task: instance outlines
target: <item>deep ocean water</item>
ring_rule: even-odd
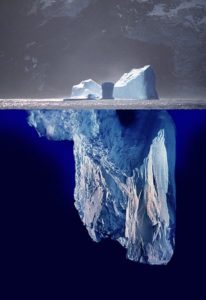
[[[152,267],[133,263],[125,259],[125,251],[115,242],[105,240],[99,244],[92,242],[80,220],[78,214],[73,206],[74,174],[73,142],[61,142],[49,141],[45,138],[40,139],[34,129],[28,126],[26,118],[28,113],[21,111],[0,111],[0,163],[1,231],[1,247],[3,251],[1,257],[1,270],[3,277],[3,286],[7,294],[7,300],[20,295],[29,299],[36,299],[40,295],[44,297],[54,295],[60,299],[69,298],[74,292],[76,297],[80,295],[94,296],[103,295],[132,297],[143,296],[155,296],[161,288],[161,295],[170,292],[170,296],[175,296],[182,292],[193,293],[197,296],[202,290],[201,274],[205,269],[205,250],[204,246],[205,226],[205,214],[206,126],[206,111],[170,111],[176,125],[177,139],[176,181],[177,187],[177,214],[176,247],[175,253],[170,263],[166,266]]]

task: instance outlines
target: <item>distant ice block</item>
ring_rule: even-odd
[[[114,83],[112,82],[105,82],[103,83],[102,84],[102,99],[114,99],[113,96]]]
[[[140,69],[132,69],[129,73],[125,73],[116,83],[114,87],[114,98],[119,99],[137,99],[141,100],[154,99],[158,99],[158,96],[155,85],[155,74],[151,66],[146,66]]]
[[[74,85],[72,89],[71,98],[91,98],[89,99],[101,98],[102,94],[102,90],[100,85],[91,79],[89,79],[83,81],[77,85]],[[91,96],[92,94],[92,98]]]

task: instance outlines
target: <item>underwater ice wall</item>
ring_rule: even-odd
[[[74,140],[75,178],[76,185],[74,197],[77,210],[91,237],[94,241],[98,242],[105,238],[110,238],[118,241],[127,251],[127,257],[131,260],[151,264],[167,264],[173,255],[175,240],[175,181],[174,177],[175,163],[175,130],[173,122],[169,114],[165,111],[118,111],[114,110],[68,111],[31,111],[29,117],[29,124],[35,127],[39,135],[56,140]]]

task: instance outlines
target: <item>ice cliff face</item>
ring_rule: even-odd
[[[75,204],[81,218],[93,240],[98,242],[105,238],[111,238],[120,242],[127,250],[127,257],[132,260],[150,264],[166,264],[170,259],[174,251],[175,209],[175,185],[174,178],[175,156],[175,132],[172,120],[166,111],[162,111],[105,111],[30,111],[29,123],[36,128],[40,136],[46,136],[51,139],[60,140],[74,140],[74,154],[76,171]]]
[[[154,99],[158,99],[158,97],[155,86],[155,74],[151,66],[149,66],[149,65],[139,69],[134,69],[129,72],[130,73],[125,73],[116,83],[114,87],[114,97],[120,99],[137,99],[141,100]]]

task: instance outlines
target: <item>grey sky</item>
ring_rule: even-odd
[[[178,0],[172,1],[150,0],[146,1],[118,0],[103,1],[97,0],[71,0],[48,1],[38,0],[34,1],[28,0],[15,1],[1,0],[0,5],[0,34],[1,38],[0,51],[0,97],[60,97],[69,95],[72,85],[77,83],[84,79],[91,78],[100,82],[107,80],[116,81],[123,73],[128,71],[132,68],[152,64],[157,74],[157,84],[160,97],[189,97],[205,97],[206,59],[206,18],[205,1],[201,0],[182,1]]]

